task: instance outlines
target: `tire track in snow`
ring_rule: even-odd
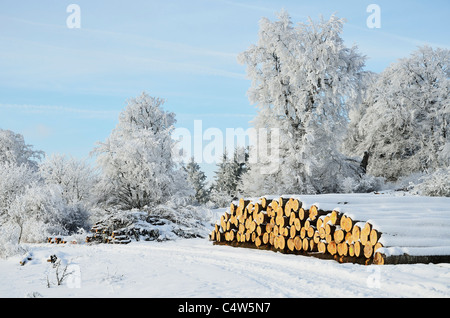
[[[359,274],[355,276],[354,272],[349,273],[348,264],[339,264],[331,260],[322,260],[296,255],[288,255],[266,251],[237,248],[225,246],[214,246],[206,244],[202,245],[196,244],[192,246],[171,246],[166,249],[172,256],[183,262],[213,266],[212,270],[229,276],[234,279],[248,280],[252,282],[252,290],[246,290],[246,297],[310,297],[311,295],[319,297],[335,296],[342,297],[361,297],[373,293],[367,285],[367,278],[371,273],[361,269],[366,267],[351,264],[356,270],[359,266]],[[231,290],[230,294],[235,296],[237,291]],[[386,296],[384,292],[380,290],[379,294]],[[185,270],[186,275],[191,274]],[[242,284],[238,283],[236,288]]]

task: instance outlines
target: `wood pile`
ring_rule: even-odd
[[[99,243],[122,244],[127,244],[131,242],[131,239],[128,233],[133,232],[131,228],[127,230],[123,228],[119,229],[114,229],[111,225],[107,225],[103,222],[98,222],[92,226],[91,231],[92,234],[86,236],[86,243]]]
[[[358,220],[352,215],[343,213],[338,209],[322,210],[315,204],[307,206],[298,198],[288,196],[275,198],[271,197],[263,197],[255,199],[247,199],[243,198],[230,204],[230,208],[223,214],[210,235],[210,240],[217,244],[265,249],[286,253],[309,255],[324,258],[330,258],[340,262],[349,262],[367,265],[372,264],[386,264],[428,262],[450,262],[450,255],[413,257],[404,253],[397,255],[389,255],[384,247],[385,242],[389,242],[389,234],[380,232],[369,220]],[[381,240],[383,236],[387,236],[387,240]]]
[[[138,211],[122,214],[110,215],[95,223],[91,228],[91,233],[86,236],[86,243],[98,243],[121,244],[127,244],[134,240],[138,241],[143,240],[149,241],[159,238],[160,234],[158,227],[163,227],[167,225],[168,221],[160,219],[156,217],[149,217],[147,213]]]
[[[68,240],[67,238],[57,235],[59,236],[49,236],[47,239],[47,243],[56,244],[65,244],[69,243],[73,244],[77,244],[76,240]]]

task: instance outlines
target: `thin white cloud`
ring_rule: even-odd
[[[51,115],[60,114],[77,114],[84,118],[98,118],[102,119],[111,118],[117,118],[119,111],[113,110],[103,110],[89,109],[69,107],[56,106],[42,105],[18,104],[6,104],[0,103],[0,109],[8,109],[18,111],[29,114],[53,114]]]
[[[223,118],[227,117],[228,118],[254,118],[256,114],[249,114],[229,113],[196,113],[192,114],[188,113],[177,113],[177,117],[190,117],[199,118],[206,117]]]
[[[216,0],[218,1],[228,5],[230,5],[247,9],[259,11],[272,13],[272,14],[278,11],[279,10],[275,10],[272,8],[270,8],[258,5],[249,4],[248,2],[246,3],[234,1],[224,0]]]
[[[102,38],[102,41],[105,41],[105,37],[112,38],[124,43],[130,43],[139,47],[149,47],[178,52],[183,52],[183,54],[193,54],[203,56],[217,57],[231,59],[235,60],[238,53],[213,50],[203,47],[194,46],[183,43],[171,41],[165,41],[142,35],[127,33],[82,27],[76,31],[81,35],[92,36]],[[53,29],[56,31],[66,31],[67,29],[65,26],[36,22],[9,16],[0,15],[0,19],[7,21],[7,20],[38,27],[45,27]]]
[[[384,31],[382,27],[379,29],[370,29],[367,27],[363,27],[355,25],[356,24],[346,23],[345,25],[351,28],[369,33],[372,35],[376,34],[377,35],[396,40],[409,44],[416,46],[421,46],[428,45],[434,47],[438,47],[448,49],[450,49],[450,45],[441,43],[432,42],[415,38],[404,36],[399,35],[389,32]]]

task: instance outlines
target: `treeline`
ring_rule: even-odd
[[[365,70],[366,57],[359,52],[357,46],[347,47],[341,35],[345,21],[333,15],[329,20],[311,21],[294,24],[287,12],[281,11],[276,21],[261,19],[257,42],[239,55],[238,61],[247,67],[247,74],[252,83],[248,91],[249,101],[259,109],[252,123],[258,138],[246,151],[247,161],[244,170],[231,174],[234,159],[228,157],[229,165],[219,165],[213,189],[222,196],[211,197],[212,201],[226,207],[226,202],[238,197],[257,197],[268,194],[303,194],[368,192],[385,189],[403,190],[430,196],[450,196],[450,50],[425,46],[419,47],[407,57],[398,60],[378,74]]]
[[[127,101],[127,105],[119,116],[118,123],[106,140],[97,144],[92,153],[96,160],[94,167],[86,161],[59,154],[49,156],[25,143],[23,136],[8,130],[0,129],[0,255],[8,255],[17,251],[21,243],[43,242],[51,235],[75,235],[86,236],[86,231],[99,220],[112,218],[120,212],[122,224],[127,224],[125,218],[129,215],[130,221],[134,221],[135,211],[144,211],[153,219],[157,216],[194,229],[208,219],[207,212],[197,206],[196,193],[188,175],[189,168],[183,168],[174,160],[173,153],[175,142],[171,136],[175,122],[175,114],[164,110],[162,106],[164,101],[144,93]],[[122,211],[131,211],[128,215]]]
[[[278,156],[258,151],[258,144],[249,150],[250,155],[258,152],[259,158],[248,165],[248,170],[242,177],[243,195],[255,197],[266,194],[294,193],[367,192],[386,187],[408,190],[427,195],[450,196],[450,80],[450,50],[441,48],[420,47],[409,56],[398,60],[378,74],[365,70],[366,57],[359,52],[357,46],[347,47],[341,35],[345,21],[333,15],[329,20],[309,21],[305,23],[294,23],[286,11],[281,11],[275,21],[264,18],[260,21],[258,41],[239,55],[239,61],[247,67],[247,74],[251,81],[251,86],[248,91],[249,101],[257,106],[258,112],[253,122],[257,132],[269,132],[269,143],[279,148]],[[277,134],[270,134],[272,129],[278,129]]]

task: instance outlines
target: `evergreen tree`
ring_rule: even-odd
[[[195,198],[197,202],[203,204],[209,201],[209,190],[206,186],[206,181],[207,177],[203,171],[201,171],[200,165],[194,161],[194,157],[191,157],[190,162],[183,167],[187,174],[188,178],[194,189],[195,193]]]
[[[223,154],[222,161],[218,164],[218,168],[216,172],[214,183],[211,190],[211,201],[221,206],[224,206],[230,203],[230,201],[239,197],[241,192],[239,187],[241,179],[247,168],[246,169],[248,158],[248,153],[245,148],[235,147],[232,158],[229,156],[226,149]]]

